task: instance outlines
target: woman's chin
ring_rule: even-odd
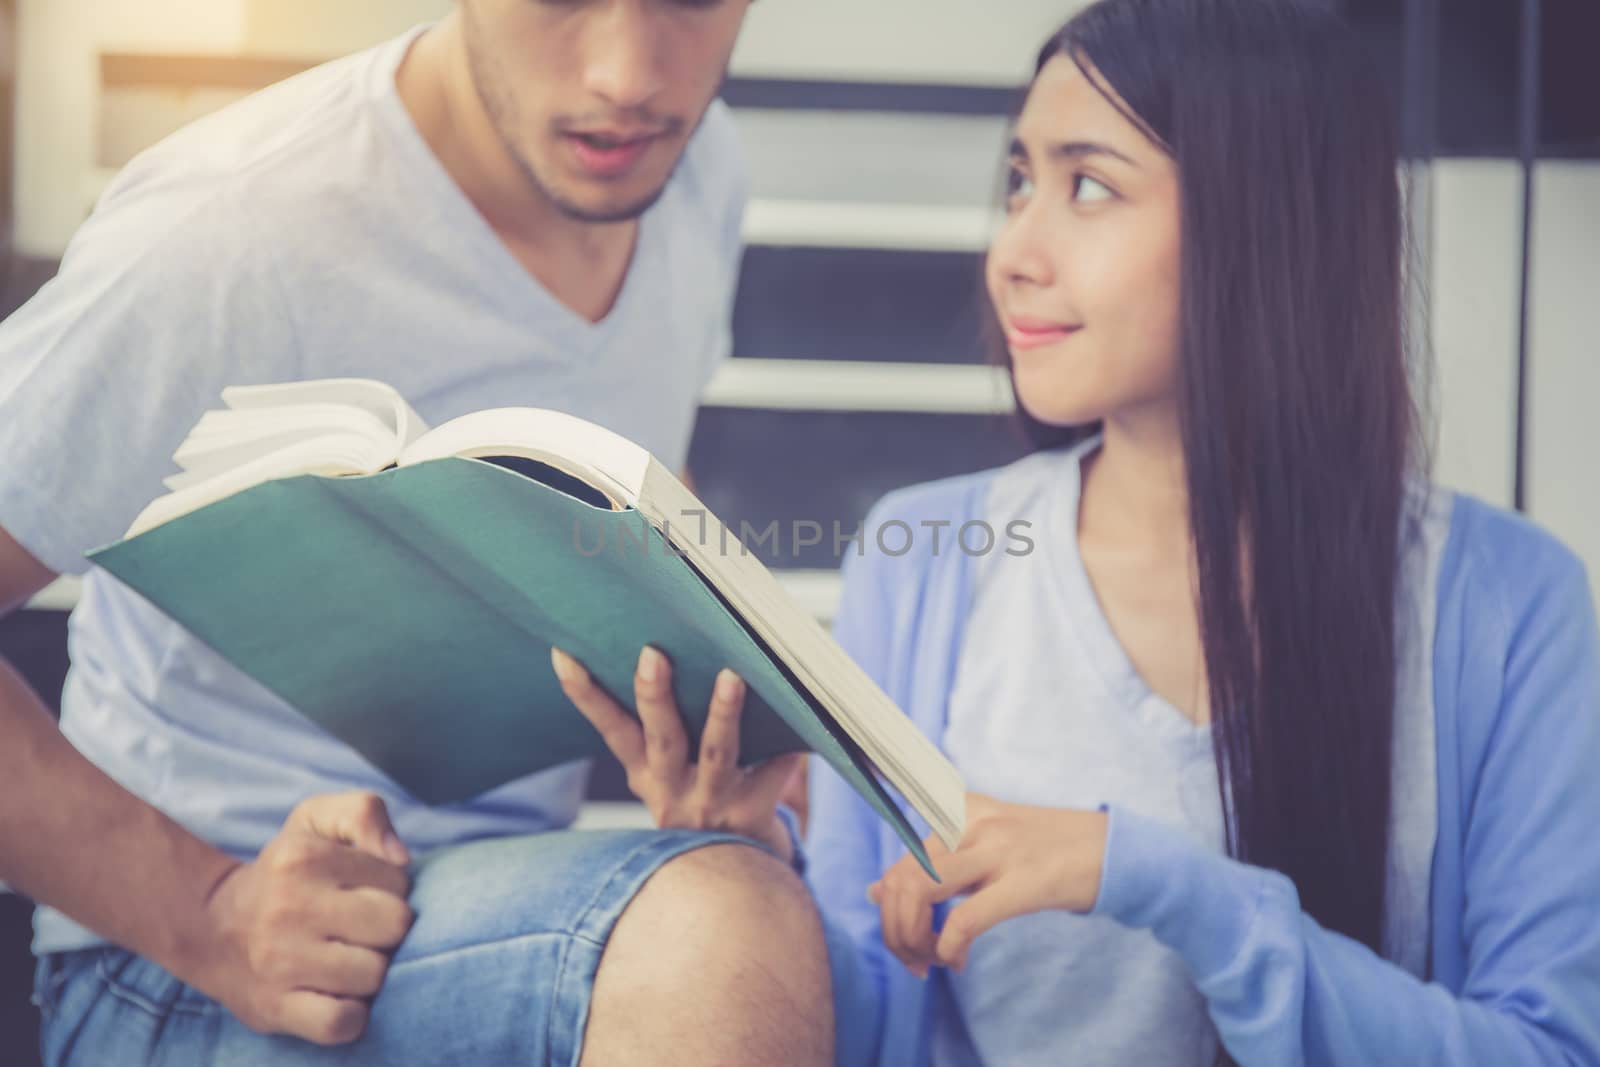
[[[1088,425],[1102,421],[1113,406],[1091,402],[1086,398],[1078,398],[1056,394],[1044,397],[1037,397],[1019,388],[1017,395],[1018,406],[1028,415],[1039,422],[1055,427],[1066,428]]]

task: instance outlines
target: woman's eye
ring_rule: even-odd
[[[1007,200],[1008,206],[1014,209],[1020,206],[1032,197],[1034,191],[1032,179],[1019,170],[1013,169],[1008,173],[1007,186]]]
[[[1079,174],[1073,177],[1073,200],[1080,202],[1093,202],[1112,199],[1116,196],[1108,187],[1091,177]]]

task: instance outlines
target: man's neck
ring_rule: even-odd
[[[469,201],[518,260],[554,297],[591,321],[599,321],[611,307],[620,291],[637,237],[638,219],[606,224],[584,222],[568,217],[531,181],[498,134],[473,83],[457,10],[416,40],[395,76],[400,98],[422,137]]]

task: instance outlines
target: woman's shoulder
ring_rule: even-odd
[[[1440,567],[1441,602],[1455,594],[1481,611],[1499,609],[1504,623],[1514,623],[1553,594],[1565,594],[1564,599],[1584,604],[1591,598],[1587,570],[1581,558],[1552,532],[1526,516],[1463,493],[1447,492],[1449,527]]]
[[[879,524],[893,521],[912,522],[957,516],[982,499],[1000,468],[991,468],[896,488],[883,495],[870,508],[867,518],[869,530],[874,522]]]
[[[1026,492],[1074,469],[1083,451],[1095,442],[1085,442],[1074,446],[1032,452],[1004,465],[897,488],[879,499],[869,513],[869,522],[916,522],[960,518],[964,520],[982,518],[992,493],[1014,494]]]
[[[1555,535],[1527,517],[1463,494],[1451,494],[1449,534],[1439,565],[1433,655],[1435,711],[1450,743],[1443,749],[1461,754],[1467,768],[1480,766],[1492,738],[1557,727],[1600,712],[1600,641],[1589,577],[1583,561]]]

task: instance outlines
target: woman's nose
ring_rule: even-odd
[[[1010,284],[1029,284],[1047,288],[1054,283],[1054,265],[1036,219],[1025,208],[1006,219],[990,248],[989,259],[991,273],[998,280]]]

